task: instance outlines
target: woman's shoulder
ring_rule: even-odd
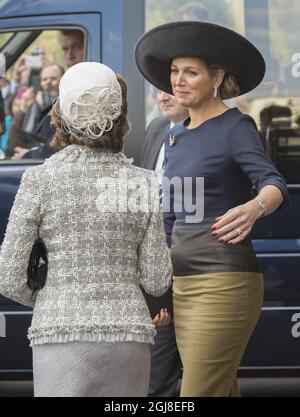
[[[77,148],[70,149],[71,146],[56,153],[44,161],[43,164],[33,167],[28,168],[25,172],[33,173],[33,175],[41,176],[49,174],[49,171],[56,172],[63,170],[65,172],[72,167],[72,172],[74,172],[74,163],[79,163],[78,167],[81,165],[87,166],[92,165],[90,166],[96,165],[101,173],[112,165],[127,170],[127,176],[142,177],[149,179],[154,178],[158,178],[158,174],[154,171],[139,167],[133,164],[135,159],[129,158],[123,153],[100,153],[90,152],[86,150],[83,151]]]
[[[38,165],[26,168],[23,173],[22,175],[22,179],[27,178],[35,178],[39,176],[42,171],[44,171],[44,167],[43,169],[44,164],[40,164],[42,165]]]
[[[150,177],[157,177],[158,175],[154,170],[143,168],[139,166],[135,165],[131,165],[130,169],[131,168],[135,173],[145,176]]]
[[[130,170],[131,177],[143,179],[147,181],[153,181],[158,182],[159,180],[159,174],[152,170],[147,169],[143,168],[133,165],[131,165]]]
[[[125,154],[122,152],[115,153],[111,151],[108,151],[96,148],[91,148],[86,146],[82,146],[73,144],[68,146],[54,154],[49,158],[45,160],[44,164],[49,165],[65,163],[95,164],[109,164],[114,163],[133,164],[133,158],[127,158]]]
[[[238,108],[233,108],[230,114],[229,123],[230,130],[231,130],[237,127],[241,127],[244,128],[248,126],[248,127],[252,129],[253,127],[257,132],[257,126],[255,120],[249,115],[240,111]]]

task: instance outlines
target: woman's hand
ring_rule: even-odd
[[[254,199],[244,204],[237,206],[229,210],[223,215],[216,218],[216,223],[212,227],[212,236],[217,237],[219,242],[224,243],[232,244],[236,244],[244,240],[246,236],[250,233],[256,221],[262,214],[259,204]]]
[[[26,149],[21,147],[15,147],[14,150],[14,157],[13,155],[12,160],[18,160],[22,159],[22,158],[29,150],[30,149]]]
[[[27,68],[25,64],[25,60],[24,56],[22,56],[15,62],[13,70],[13,78],[17,84],[18,83],[19,83],[21,79],[21,75],[22,71],[27,70]]]
[[[152,319],[152,323],[157,326],[165,326],[170,324],[171,318],[166,308],[162,308],[158,314]]]

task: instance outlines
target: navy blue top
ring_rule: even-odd
[[[251,193],[253,184],[258,192],[266,185],[275,185],[281,190],[284,197],[283,207],[290,201],[285,181],[265,152],[257,132],[254,120],[249,116],[242,113],[235,107],[220,115],[207,120],[193,130],[185,127],[186,121],[176,124],[168,133],[165,138],[165,177],[171,179],[178,176],[182,181],[187,177],[192,177],[193,186],[192,191],[192,200],[195,204],[196,196],[196,177],[204,177],[204,218],[222,215],[228,210],[238,205],[243,204],[253,198]],[[186,215],[194,214],[186,211],[184,207],[179,211],[174,211],[174,193],[171,188],[170,198],[171,206],[171,212],[164,212],[165,229],[168,243],[170,244],[173,225],[176,219],[184,219]],[[175,144],[170,139],[170,135],[175,135]],[[163,195],[167,195],[165,187]]]

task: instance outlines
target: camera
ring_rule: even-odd
[[[25,65],[31,68],[35,68],[38,69],[42,68],[43,64],[43,50],[40,48],[35,48],[25,59]]]

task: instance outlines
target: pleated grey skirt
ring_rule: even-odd
[[[69,343],[48,344],[33,346],[33,361],[34,397],[140,397],[147,396],[150,376],[150,355],[149,344],[134,342],[111,343],[105,342],[100,343],[92,342],[73,342]]]

